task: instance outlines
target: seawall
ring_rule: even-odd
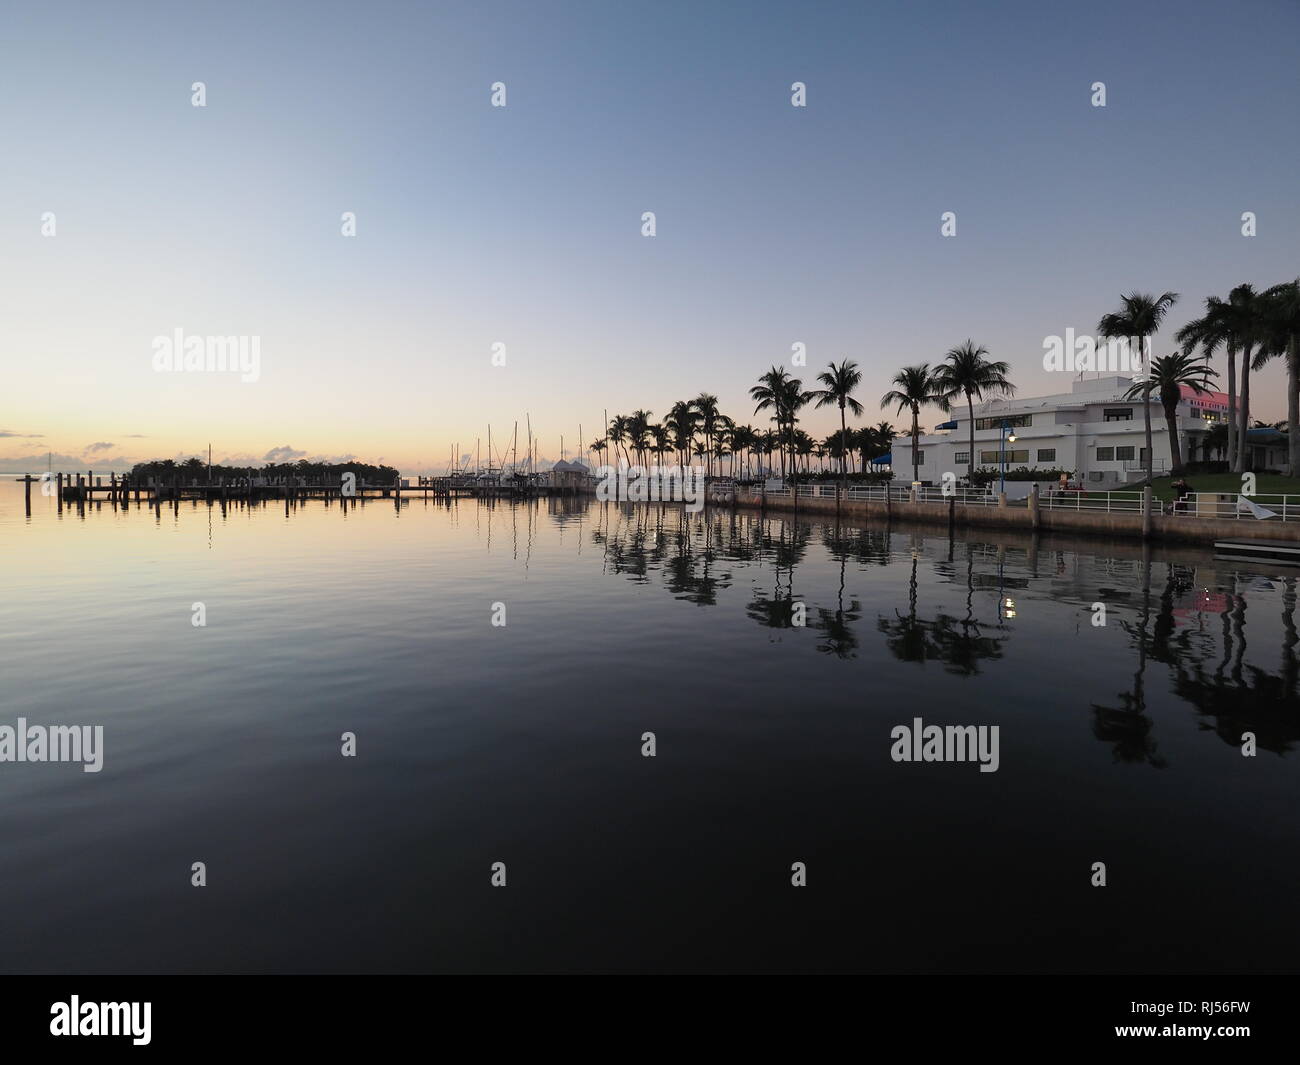
[[[1074,510],[1028,506],[964,505],[960,503],[843,500],[821,497],[800,497],[796,503],[789,495],[769,495],[740,488],[736,493],[736,505],[827,516],[863,520],[896,519],[942,525],[970,526],[1090,535],[1108,538],[1143,538],[1143,514],[1129,511]],[[1300,522],[1165,515],[1153,513],[1150,518],[1152,540],[1212,544],[1217,540],[1257,538],[1300,543]]]

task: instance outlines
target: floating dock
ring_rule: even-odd
[[[1214,558],[1240,562],[1258,562],[1272,564],[1300,565],[1300,542],[1269,539],[1240,538],[1225,540],[1216,540],[1214,544]]]

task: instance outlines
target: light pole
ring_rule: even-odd
[[[1000,492],[1005,493],[1006,451],[1006,444],[1009,440],[1012,444],[1017,440],[1007,421],[1003,420],[1001,424],[1000,463]]]

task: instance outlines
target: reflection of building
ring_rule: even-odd
[[[1002,427],[1005,423],[1017,439],[1005,445],[1007,468],[1061,468],[1074,471],[1076,479],[1093,484],[1117,484],[1140,478],[1145,467],[1144,418],[1141,401],[1123,398],[1133,381],[1128,378],[1114,375],[1073,382],[1070,392],[1040,397],[994,398],[975,406],[975,468],[1000,466]],[[965,473],[969,462],[969,416],[964,407],[956,406],[951,419],[919,439],[920,479],[937,482],[945,472]],[[1215,391],[1200,397],[1186,388],[1177,410],[1177,430],[1184,461],[1201,460],[1208,428],[1228,415],[1228,397]],[[1163,408],[1154,396],[1151,411],[1155,471],[1168,470],[1172,461]],[[902,435],[893,441],[894,468],[909,471],[912,465],[911,435]],[[1274,468],[1281,464],[1261,439],[1262,450],[1255,469]]]
[[[1213,592],[1206,588],[1199,588],[1192,595],[1192,604],[1173,607],[1172,612],[1176,627],[1201,627],[1205,616],[1223,616],[1230,607],[1229,597],[1221,592]]]

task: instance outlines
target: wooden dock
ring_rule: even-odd
[[[171,478],[119,476],[113,473],[97,476],[89,470],[84,474],[52,473],[38,477],[27,475],[14,480],[25,485],[26,510],[30,516],[33,485],[43,494],[56,497],[60,511],[64,505],[84,506],[89,503],[124,505],[132,501],[139,505],[161,506],[165,502],[176,504],[183,500],[218,502],[266,502],[283,499],[287,504],[312,499],[335,501],[411,498],[528,498],[542,496],[580,494],[580,489],[570,486],[549,486],[521,479],[514,483],[484,483],[458,476],[399,478],[388,484],[374,484],[358,479],[329,479],[291,476],[257,477],[254,470],[245,476],[224,476],[200,479],[177,474]]]

